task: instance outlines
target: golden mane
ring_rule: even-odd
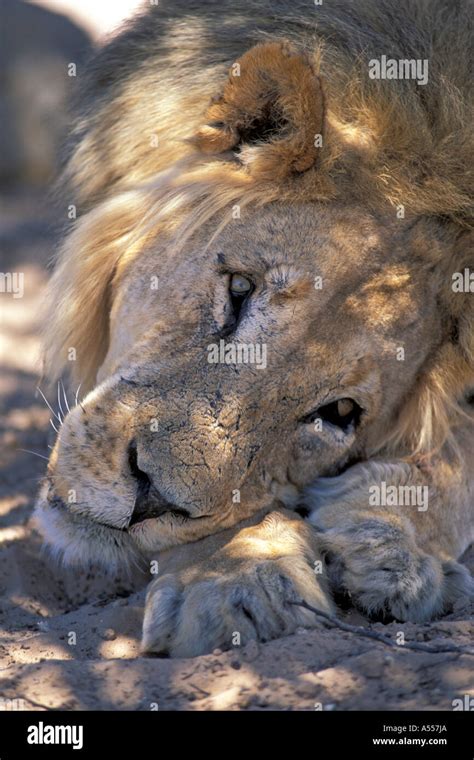
[[[235,1],[225,8],[229,19],[242,25],[242,40],[231,43],[219,28],[223,15],[205,2],[192,20],[187,16],[188,28],[180,50],[167,44],[167,37],[176,37],[181,27],[182,3],[152,8],[99,52],[82,84],[84,92],[75,130],[75,144],[63,177],[71,192],[76,195],[79,213],[118,191],[135,187],[194,152],[189,140],[199,130],[209,98],[221,90],[227,70],[254,43],[285,39],[304,55],[321,78],[326,102],[327,131],[319,165],[292,189],[310,198],[342,197],[378,206],[403,204],[408,215],[441,215],[465,226],[472,222],[473,152],[471,79],[472,3],[468,0],[402,0],[394,13],[392,0],[359,0],[355,9],[351,3],[335,0],[309,14],[306,2],[272,2],[270,18],[264,24],[259,13],[260,34],[253,29],[254,17],[266,4]],[[428,59],[428,82],[423,85],[412,79],[372,79],[369,75],[370,61],[384,55],[398,60]],[[203,27],[212,36],[213,54],[201,42]],[[264,198],[268,190],[264,183],[260,191]]]

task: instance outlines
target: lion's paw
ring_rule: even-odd
[[[463,592],[468,590],[469,578],[461,566],[453,562],[444,562],[420,550],[415,541],[413,532],[401,521],[379,519],[364,515],[348,515],[342,526],[336,526],[326,518],[324,509],[312,514],[311,522],[320,531],[324,548],[327,554],[328,572],[332,587],[336,591],[349,594],[353,603],[368,615],[401,621],[420,622],[427,621],[446,611]]]
[[[319,624],[314,614],[293,603],[303,599],[327,612],[331,612],[331,603],[319,584],[313,569],[303,558],[286,557],[272,560],[238,562],[233,566],[222,567],[222,572],[210,572],[204,567],[196,568],[191,583],[178,574],[169,574],[153,582],[148,591],[145,610],[142,645],[143,651],[179,657],[190,657],[212,652],[216,647],[223,650],[238,646],[243,646],[251,640],[266,641],[290,634],[299,626],[313,627]]]

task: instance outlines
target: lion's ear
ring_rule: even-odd
[[[218,154],[233,150],[238,152],[239,159],[253,175],[261,179],[281,179],[293,173],[304,172],[315,165],[322,140],[324,125],[324,97],[320,79],[308,58],[286,42],[271,42],[257,45],[249,50],[232,66],[222,94],[214,98],[206,113],[205,120],[192,141],[199,150],[206,154]]]

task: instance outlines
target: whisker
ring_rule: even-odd
[[[58,435],[59,433],[59,431],[54,424],[51,418],[50,419],[49,421],[51,425],[56,432]]]
[[[58,380],[58,389],[57,394],[58,404],[60,412],[60,417],[61,415],[64,419],[65,414],[61,404],[60,391],[60,384]],[[61,418],[61,422],[62,424],[62,420]]]
[[[82,383],[80,383],[77,389],[75,396],[75,404],[77,405],[78,403],[78,399],[79,393]]]
[[[55,412],[42,391],[38,386],[36,389],[41,395],[47,406],[53,415],[60,423],[61,425],[61,420],[57,414]]]
[[[67,397],[62,380],[61,381],[61,386],[65,403],[67,409],[69,413],[70,411],[70,409]]]
[[[16,450],[20,451],[34,455],[47,461],[49,461],[49,458],[42,455],[36,452],[30,450],[22,449],[18,449]]]

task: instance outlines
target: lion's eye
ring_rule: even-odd
[[[232,274],[230,281],[230,291],[232,295],[241,296],[245,296],[249,294],[253,289],[253,285],[250,280],[242,275],[238,274]]]
[[[245,276],[238,274],[232,274],[230,278],[229,287],[229,292],[232,309],[232,325],[229,325],[229,329],[234,329],[238,323],[241,315],[242,309],[247,300],[253,291],[254,287],[253,283],[247,278]]]
[[[346,430],[352,422],[355,427],[359,423],[363,410],[355,401],[349,398],[343,398],[320,407],[310,414],[303,418],[302,422],[305,424],[312,423],[319,419],[341,428],[341,429]]]

